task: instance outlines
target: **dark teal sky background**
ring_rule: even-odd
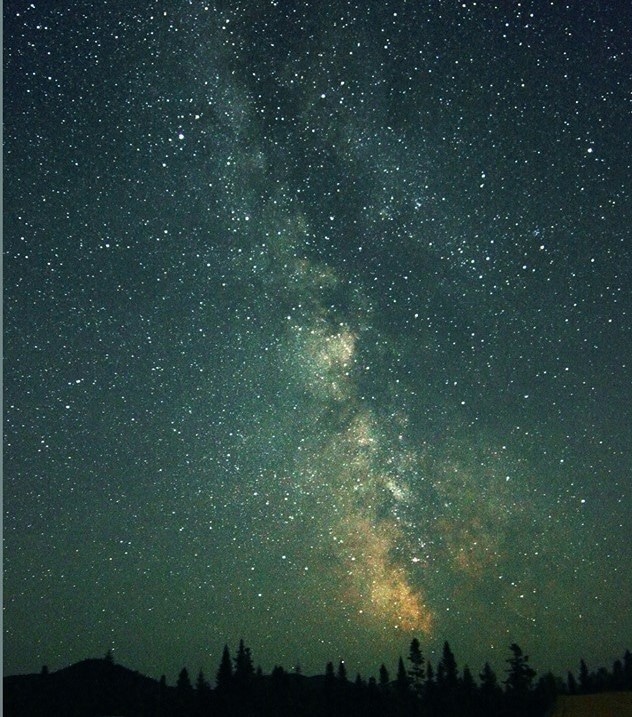
[[[350,674],[376,675],[381,661],[393,670],[414,635],[435,664],[444,640],[476,674],[487,659],[502,673],[510,642],[518,642],[538,671],[576,669],[581,656],[597,668],[632,646],[631,373],[630,116],[632,14],[626,3],[587,2],[19,2],[4,2],[4,669],[7,674],[57,668],[112,648],[116,661],[172,682],[182,666],[214,676],[225,642],[234,648],[242,636],[266,672],[276,664],[321,673],[327,661],[346,660]]]

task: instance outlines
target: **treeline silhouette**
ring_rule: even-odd
[[[632,655],[629,650],[609,668],[590,671],[585,661],[580,659],[578,674],[569,673],[564,679],[548,673],[538,676],[520,647],[515,643],[510,646],[504,675],[500,679],[487,662],[476,678],[467,666],[460,671],[449,643],[445,642],[440,660],[434,666],[424,656],[417,638],[411,641],[406,659],[400,657],[393,675],[383,663],[376,678],[350,677],[344,662],[327,664],[323,675],[307,677],[297,668],[290,672],[277,665],[268,676],[255,667],[250,649],[241,640],[233,658],[225,645],[212,685],[201,670],[193,681],[186,667],[181,670],[175,686],[168,686],[164,676],[157,681],[115,663],[110,651],[104,659],[89,659],[52,673],[44,666],[40,674],[4,677],[4,714],[9,717],[98,717],[109,715],[136,717],[384,717],[536,717],[549,714],[559,696],[612,692],[632,691]]]

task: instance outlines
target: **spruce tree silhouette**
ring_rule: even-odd
[[[395,684],[397,691],[400,695],[408,694],[410,685],[409,678],[401,655],[398,662],[398,667]]]
[[[203,671],[200,670],[197,677],[196,681],[195,690],[199,696],[203,696],[207,695],[210,691],[210,685],[205,676]]]
[[[438,666],[437,675],[436,695],[435,701],[441,712],[446,717],[452,717],[459,713],[459,697],[458,690],[459,686],[457,665],[456,660],[448,642],[446,640],[443,645],[442,656]]]
[[[229,650],[228,645],[224,645],[221,661],[216,676],[216,687],[219,692],[227,692],[231,689],[233,682],[233,674],[232,663]]]
[[[212,691],[210,685],[201,669],[196,680],[195,691],[196,713],[201,716],[209,713],[212,705]]]
[[[324,709],[332,715],[336,712],[335,707],[338,693],[334,666],[332,661],[328,661],[326,665],[324,679],[322,685],[322,697],[324,700]]]
[[[579,680],[580,691],[584,694],[591,692],[592,685],[591,684],[591,678],[588,669],[587,665],[583,657],[580,661]]]
[[[383,662],[379,669],[379,687],[382,692],[387,692],[389,688],[390,680],[389,672]]]
[[[206,679],[202,670],[200,670],[197,677],[196,682],[196,690],[200,692],[210,689],[210,685]]]
[[[516,643],[512,643],[510,647],[512,655],[507,661],[509,664],[508,675],[505,681],[506,689],[509,694],[524,696],[529,692],[531,685],[536,673],[528,664],[529,657],[524,655],[522,650]]]
[[[176,685],[176,713],[177,717],[186,717],[192,714],[194,707],[194,693],[187,668],[183,667],[179,674]]]
[[[347,683],[348,679],[346,666],[345,665],[344,660],[341,660],[338,667],[337,674],[337,678],[339,682],[343,683]]]
[[[478,676],[481,682],[481,689],[491,694],[496,693],[501,689],[498,685],[498,679],[493,669],[489,666],[489,662],[486,662],[480,675]]]
[[[609,687],[614,690],[625,690],[625,678],[623,664],[622,660],[618,659],[613,663],[612,676],[611,683]]]
[[[424,702],[430,707],[436,704],[436,686],[434,668],[429,660],[426,665],[426,677],[423,690]]]
[[[335,681],[335,674],[334,669],[333,662],[329,661],[326,665],[325,672],[325,683],[330,684],[328,685],[333,685]]]
[[[423,691],[425,674],[424,664],[425,660],[422,654],[418,638],[413,638],[410,644],[408,659],[411,665],[408,673],[412,687],[416,694],[421,697]]]
[[[448,642],[446,640],[443,646],[442,657],[439,668],[439,674],[441,674],[441,682],[440,687],[448,692],[455,693],[458,685],[458,673],[456,660]]]
[[[509,708],[516,717],[530,714],[533,710],[533,696],[531,692],[532,683],[536,673],[528,663],[529,657],[524,655],[522,649],[515,643],[511,643],[510,648],[512,655],[507,661],[509,665],[507,677],[504,683],[506,690],[506,700]]]
[[[237,654],[235,658],[235,668],[233,678],[236,686],[241,689],[248,689],[252,684],[255,672],[250,649],[244,645],[243,638],[239,643]]]
[[[459,691],[464,708],[465,707],[472,704],[475,698],[477,690],[473,676],[468,666],[464,666],[462,675],[459,686]],[[466,712],[471,710],[465,709]]]
[[[188,672],[187,668],[185,666],[180,672],[177,681],[176,687],[179,692],[184,693],[192,693],[192,686]]]
[[[485,715],[487,714],[492,715],[498,714],[503,696],[495,673],[487,661],[479,675],[480,683],[479,692],[481,708],[481,713]]]

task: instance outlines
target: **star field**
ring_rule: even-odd
[[[321,673],[327,661],[344,659],[350,670],[375,675],[381,662],[391,667],[415,635],[432,662],[447,638],[459,660],[478,670],[487,659],[502,669],[509,643],[519,642],[536,668],[565,675],[581,657],[601,665],[630,645],[631,402],[630,11],[608,3],[272,2],[29,3],[5,2],[4,402],[4,671],[8,674],[58,666],[112,649],[117,660],[153,676],[174,677],[183,665],[214,674],[223,646],[244,639],[266,671],[276,664]]]

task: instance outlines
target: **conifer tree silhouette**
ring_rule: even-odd
[[[579,679],[580,691],[585,694],[591,692],[591,680],[587,665],[583,657],[580,661]]]
[[[201,693],[206,691],[210,689],[210,685],[206,679],[202,670],[200,670],[197,677],[196,682],[196,686],[195,688],[197,692]]]
[[[618,658],[613,664],[612,674],[610,687],[615,690],[625,690],[625,678],[624,673],[623,662]]]
[[[424,688],[424,693],[428,694],[434,691],[435,685],[435,676],[434,669],[431,662],[429,660],[426,664],[426,676]]]
[[[224,645],[221,661],[216,676],[216,686],[219,691],[225,691],[229,690],[233,682],[233,674],[232,663],[229,650],[228,645]]]
[[[193,702],[194,694],[187,668],[183,667],[179,674],[176,685],[176,693],[177,713],[178,717],[185,717],[191,714],[193,707]]]
[[[410,684],[409,679],[402,657],[400,656],[398,663],[398,666],[395,684],[397,689],[398,693],[403,695],[408,693]]]
[[[337,674],[337,678],[339,682],[344,683],[348,682],[347,672],[344,660],[341,660],[338,667]]]
[[[507,660],[509,664],[508,675],[505,681],[506,689],[509,694],[522,697],[528,693],[536,673],[528,664],[529,657],[524,655],[522,650],[516,643],[512,643],[510,649],[512,653],[512,657]]]
[[[245,645],[242,638],[239,643],[237,654],[235,658],[235,668],[233,678],[236,685],[243,688],[251,684],[254,676],[255,672],[250,649]]]
[[[329,682],[333,682],[335,679],[335,675],[333,663],[334,662],[328,661],[326,665],[325,672],[325,680]]]
[[[482,713],[492,715],[497,713],[502,700],[502,691],[498,683],[497,676],[487,661],[479,675],[480,683],[479,691]]]
[[[382,691],[387,691],[389,687],[390,679],[389,672],[383,662],[379,669],[379,686]]]
[[[475,683],[470,669],[468,666],[464,666],[461,682],[461,686],[464,694],[472,693],[475,689]]]
[[[495,673],[491,667],[488,662],[486,662],[482,672],[479,676],[481,688],[489,692],[495,691],[499,689],[497,677]]]
[[[180,672],[177,681],[176,687],[179,692],[184,693],[190,693],[192,690],[192,686],[188,672],[187,668],[185,666]]]
[[[442,658],[439,667],[439,674],[441,674],[441,687],[451,692],[455,692],[458,684],[458,673],[456,660],[448,642],[446,640],[443,645]]]
[[[529,658],[516,643],[511,643],[510,648],[512,655],[507,661],[509,665],[507,678],[504,682],[507,707],[515,717],[532,714],[534,702],[534,696],[531,690],[532,683],[536,673],[528,663]]]
[[[445,641],[443,646],[442,657],[439,663],[437,673],[437,682],[435,692],[435,701],[442,715],[449,717],[458,714],[459,697],[458,690],[459,686],[457,665],[456,660],[448,642]]]
[[[418,638],[413,638],[410,644],[408,659],[411,665],[408,673],[412,687],[419,696],[422,694],[425,675],[424,665],[425,661],[420,648],[420,644]]]

